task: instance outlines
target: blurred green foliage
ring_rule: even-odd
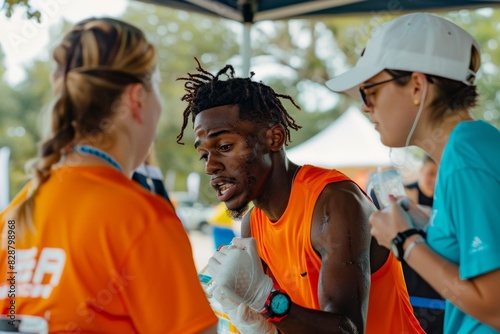
[[[11,17],[15,9],[18,7],[24,8],[26,12],[26,15],[27,19],[35,19],[39,21],[41,16],[41,12],[31,7],[30,0],[4,0],[4,4],[3,5],[0,9],[4,9],[5,10],[5,14],[7,17]]]

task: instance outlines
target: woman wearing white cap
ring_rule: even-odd
[[[371,216],[372,233],[380,244],[392,249],[398,259],[404,260],[447,299],[444,329],[445,333],[495,333],[500,330],[500,298],[497,290],[500,279],[500,206],[497,201],[500,196],[500,131],[487,123],[471,118],[470,109],[475,106],[478,95],[474,83],[475,76],[480,64],[479,45],[468,33],[448,20],[431,14],[419,13],[403,16],[381,25],[374,33],[354,68],[328,82],[327,86],[334,91],[352,94],[359,91],[363,101],[363,110],[368,113],[386,146],[397,147],[415,145],[426,151],[439,165],[432,216],[426,239],[423,232],[413,228],[412,219],[415,205],[410,203],[408,216],[394,198],[390,207]]]

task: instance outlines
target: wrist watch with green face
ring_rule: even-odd
[[[279,322],[285,318],[288,314],[290,310],[291,304],[291,300],[289,296],[282,290],[278,288],[272,290],[267,299],[264,307],[265,309],[260,313],[267,317],[269,322]]]
[[[396,236],[391,242],[391,250],[396,258],[400,261],[402,261],[403,260],[404,252],[403,246],[406,239],[411,236],[416,234],[420,234],[421,236],[425,238],[426,236],[425,232],[421,230],[413,228],[412,228],[403,232],[399,232]]]

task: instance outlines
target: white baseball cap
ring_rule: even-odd
[[[419,72],[462,82],[467,85],[472,85],[469,81],[471,76],[475,77],[475,73],[469,69],[472,46],[479,51],[479,45],[470,34],[450,21],[441,17],[427,13],[416,13],[402,16],[385,23],[373,30],[372,35],[355,67],[340,75],[326,82],[327,87],[336,92],[346,92],[351,95],[357,96],[357,86],[386,69]]]

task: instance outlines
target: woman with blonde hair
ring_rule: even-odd
[[[3,248],[0,254],[0,269],[2,273],[11,272],[0,286],[0,297],[9,318],[27,315],[43,317],[48,321],[50,332],[108,333],[215,333],[216,319],[199,284],[188,237],[174,211],[167,201],[149,192],[130,179],[131,172],[145,160],[154,138],[162,106],[159,94],[156,51],[138,28],[116,19],[102,18],[85,20],[77,24],[54,50],[53,56],[57,66],[53,76],[54,94],[51,135],[42,144],[38,161],[34,166],[32,179],[0,216],[4,233]]]

